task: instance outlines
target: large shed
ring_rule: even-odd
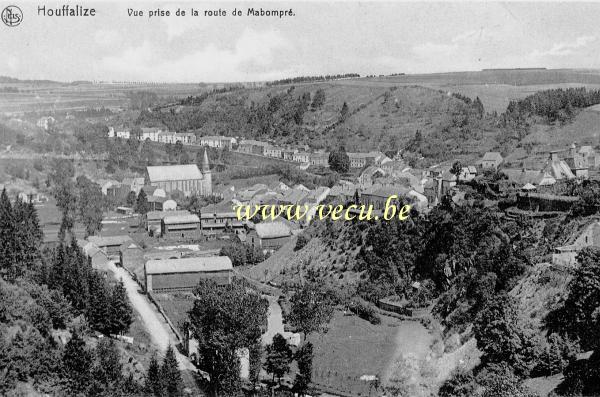
[[[172,292],[189,290],[193,290],[198,284],[200,280],[207,279],[212,279],[220,285],[226,285],[231,283],[233,268],[230,258],[225,256],[213,256],[211,257],[199,257],[172,259],[148,260],[145,265],[145,270],[146,290],[158,292]]]

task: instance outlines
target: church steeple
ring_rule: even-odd
[[[209,173],[211,172],[210,169],[208,157],[207,152],[207,150],[205,149],[203,157],[202,166],[202,172],[205,173]]]

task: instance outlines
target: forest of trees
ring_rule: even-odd
[[[410,222],[354,222],[343,226],[329,221],[317,228],[319,238],[333,250],[361,247],[355,261],[349,261],[354,271],[366,274],[353,292],[373,306],[380,299],[391,295],[404,296],[412,307],[433,304],[433,314],[443,327],[446,335],[466,332],[475,338],[482,355],[480,364],[468,372],[458,370],[442,386],[439,396],[452,397],[476,395],[476,390],[485,390],[485,396],[528,396],[530,392],[522,385],[525,379],[564,373],[565,379],[556,392],[567,396],[595,395],[600,391],[597,380],[600,360],[595,352],[589,359],[577,359],[577,353],[597,349],[599,324],[597,313],[600,303],[600,250],[589,248],[578,255],[579,265],[567,289],[568,297],[561,306],[546,317],[542,328],[524,318],[518,300],[509,293],[516,284],[551,247],[545,240],[553,236],[546,226],[543,237],[539,234],[540,224],[526,219],[506,219],[480,205],[456,206],[444,199],[441,205],[424,214],[412,213]],[[416,292],[411,286],[414,281],[420,281],[420,289]],[[308,272],[307,279],[314,277]]]
[[[121,282],[112,283],[102,274],[92,268],[89,258],[84,254],[75,241],[62,241],[53,249],[41,250],[42,234],[34,206],[17,200],[11,202],[4,189],[0,197],[0,294],[0,394],[30,395],[34,390],[54,395],[143,396],[140,385],[130,376],[125,376],[118,349],[112,340],[105,338],[93,349],[87,342],[93,330],[106,334],[121,334],[127,331],[133,320],[132,310]],[[70,334],[69,342],[63,346],[55,336],[55,331],[66,331]]]

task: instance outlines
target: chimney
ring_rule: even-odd
[[[559,161],[558,154],[556,151],[552,151],[550,156],[550,160],[553,162],[555,162]]]
[[[569,151],[570,155],[570,157],[574,158],[575,157],[576,149],[576,144],[577,143],[573,142],[570,147]]]

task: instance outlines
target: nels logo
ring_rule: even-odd
[[[0,16],[5,25],[11,27],[16,27],[21,23],[23,19],[23,15],[22,11],[18,6],[11,5],[4,8]]]

